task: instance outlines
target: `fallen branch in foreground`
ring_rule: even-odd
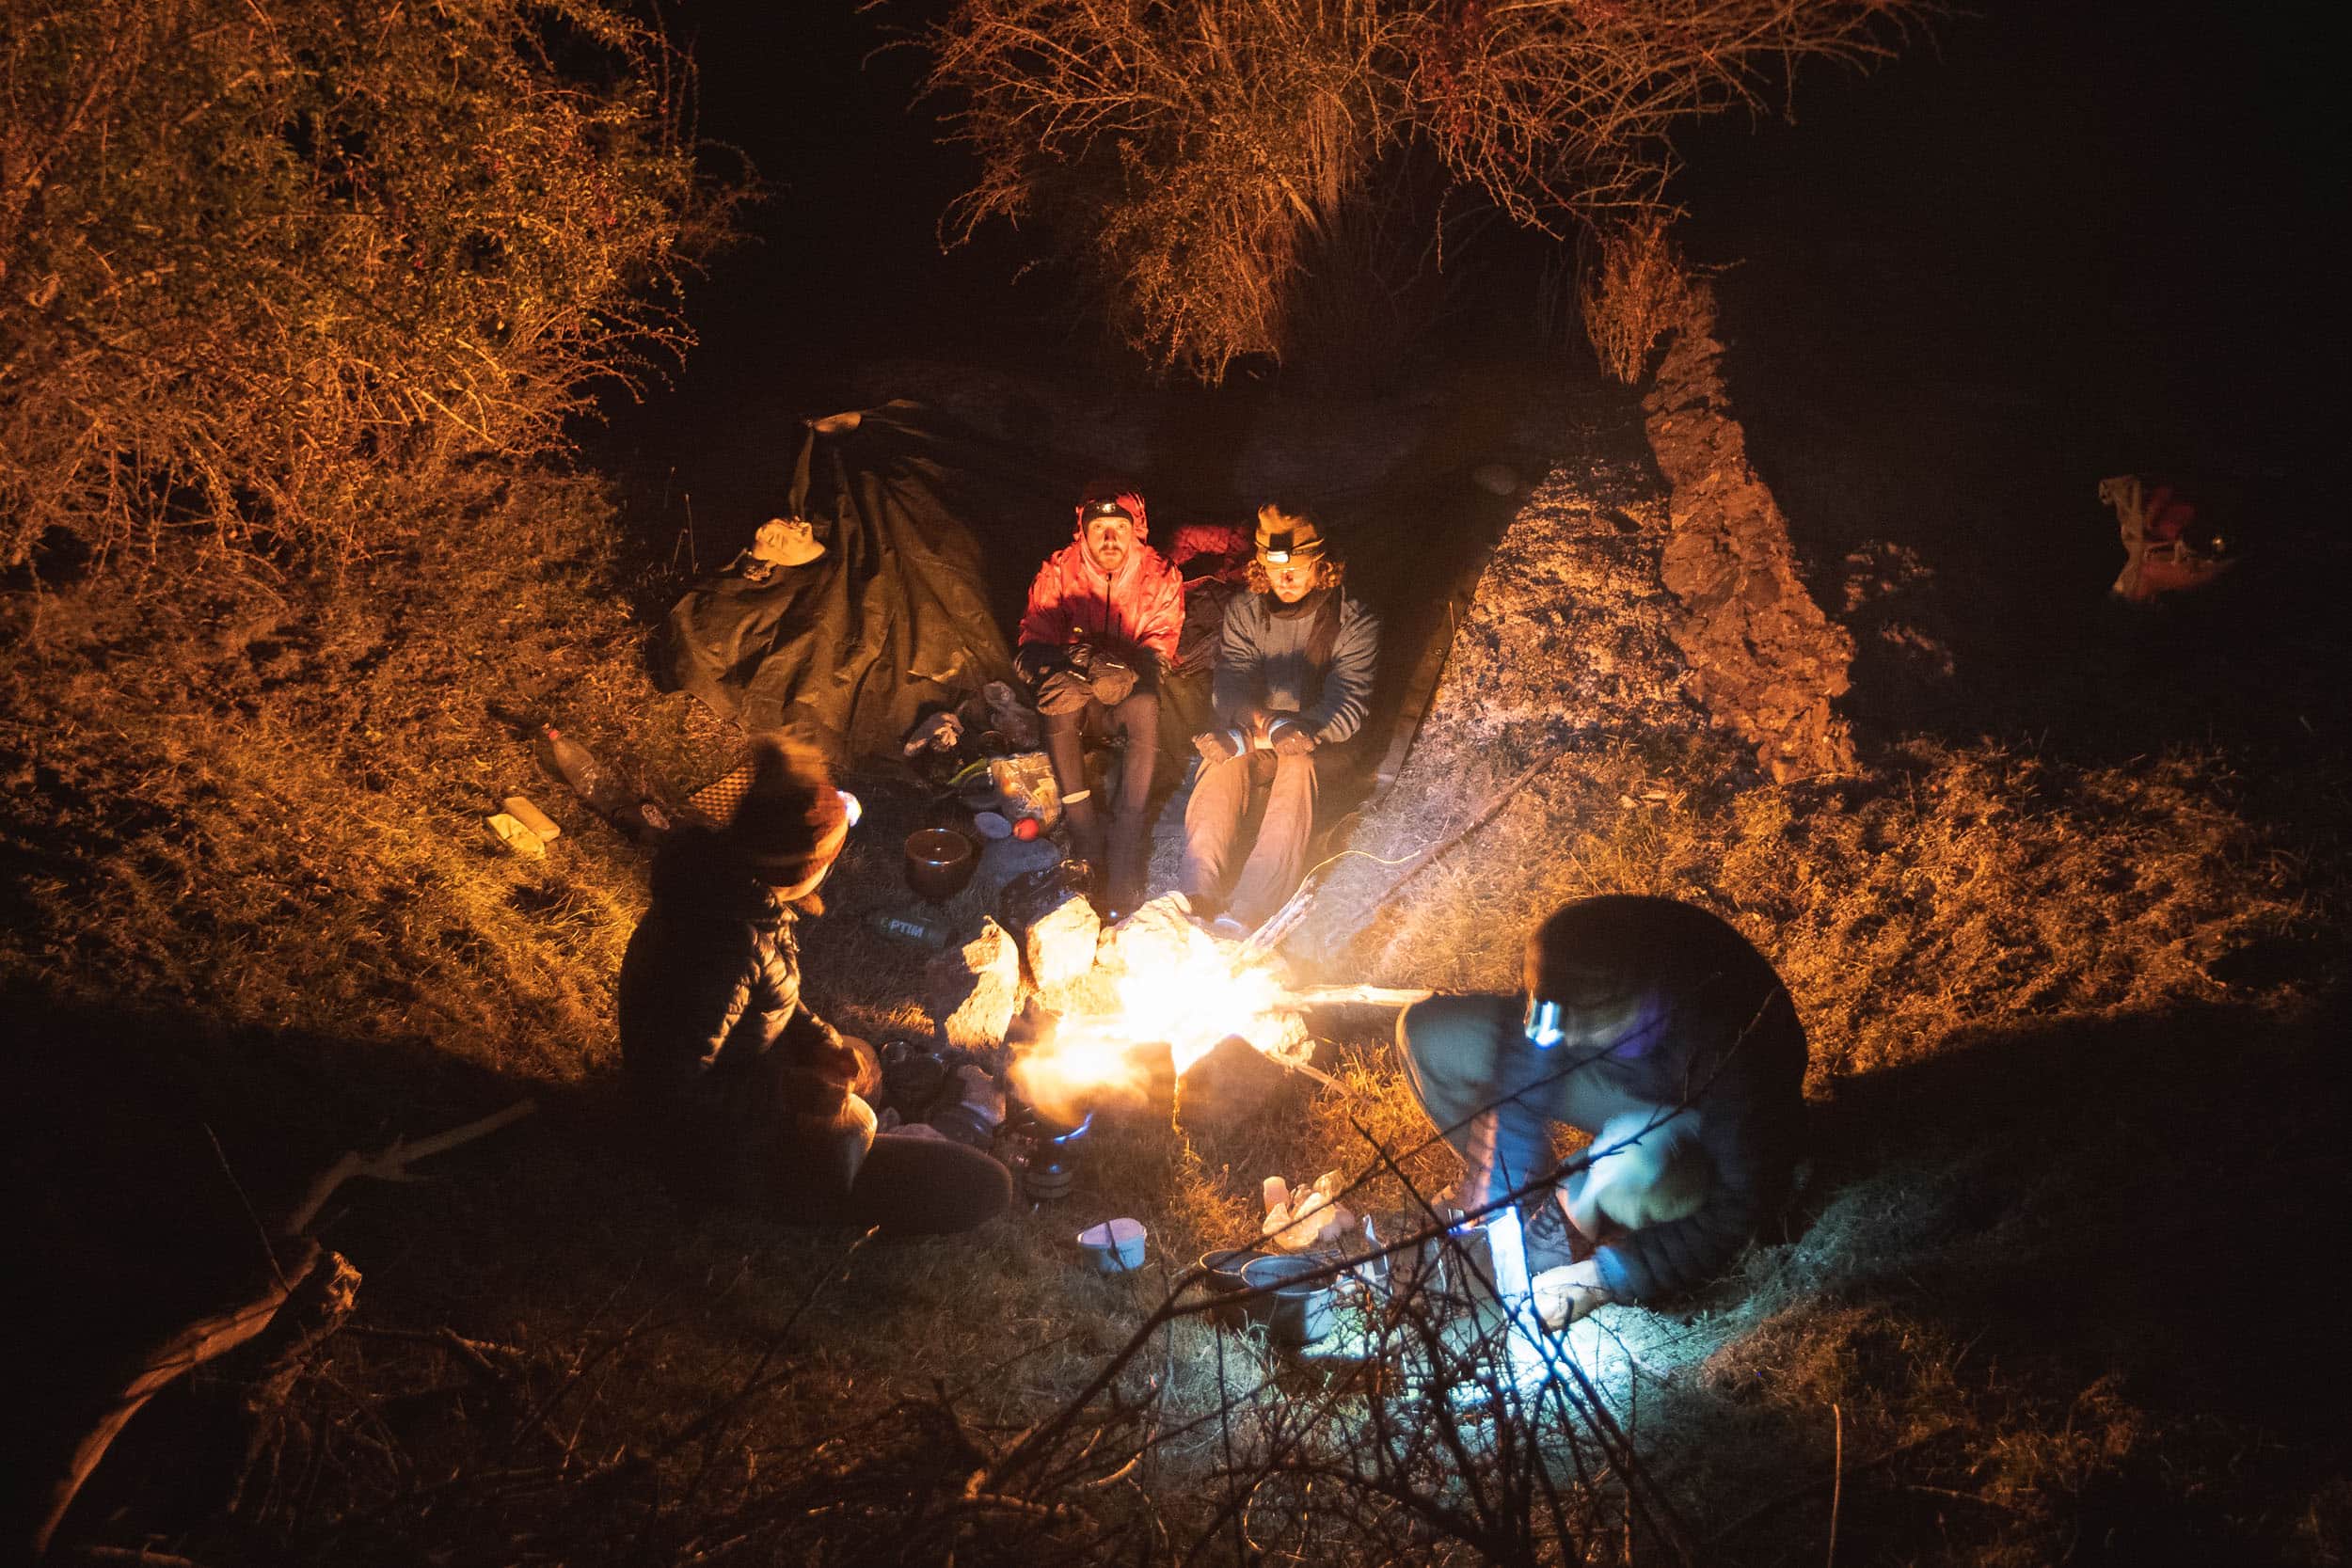
[[[349,1150],[315,1179],[280,1230],[289,1237],[306,1231],[336,1190],[354,1177],[394,1181],[415,1180],[408,1168],[410,1164],[483,1137],[533,1113],[536,1101],[526,1099],[488,1117],[412,1144],[398,1139],[373,1157]]]
[[[95,1401],[99,1413],[74,1444],[30,1543],[34,1558],[45,1553],[72,1503],[118,1434],[146,1402],[181,1375],[244,1344],[267,1328],[287,1300],[325,1258],[334,1259],[339,1270],[350,1274],[348,1266],[304,1233],[333,1193],[355,1176],[389,1180],[413,1180],[409,1165],[500,1130],[535,1111],[535,1102],[527,1099],[487,1117],[412,1144],[398,1140],[373,1157],[348,1151],[313,1181],[282,1226],[271,1252],[269,1275],[246,1299],[191,1322],[133,1356],[111,1390]]]
[[[101,1400],[102,1411],[75,1444],[50,1495],[49,1506],[31,1541],[31,1557],[44,1555],[69,1507],[115,1438],[148,1401],[183,1373],[248,1341],[267,1326],[296,1284],[308,1276],[323,1250],[314,1241],[302,1237],[291,1256],[275,1258],[269,1276],[249,1299],[185,1324],[130,1359],[128,1370],[112,1394]]]

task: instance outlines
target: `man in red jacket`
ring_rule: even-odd
[[[1075,539],[1043,562],[1032,585],[1019,632],[1016,664],[1032,685],[1074,851],[1098,870],[1106,913],[1124,914],[1140,902],[1149,855],[1148,803],[1155,761],[1160,673],[1175,655],[1184,612],[1180,573],[1145,542],[1147,519],[1143,497],[1108,481],[1088,485],[1077,508]],[[1087,736],[1118,737],[1124,752],[1105,845],[1104,818],[1088,786],[1081,744]]]

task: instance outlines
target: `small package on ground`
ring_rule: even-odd
[[[1061,820],[1061,800],[1047,753],[1033,752],[991,760],[990,774],[1003,800],[1002,814],[1014,822],[1026,817],[1038,821],[1041,832],[1052,832]]]

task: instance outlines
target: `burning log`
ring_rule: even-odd
[[[1033,1105],[1067,1121],[1104,1102],[1149,1102],[1153,1076],[1178,1079],[1185,1119],[1231,1120],[1237,1106],[1271,1100],[1295,1072],[1335,1088],[1338,1084],[1311,1064],[1313,1043],[1301,1015],[1315,1007],[1343,1005],[1403,1006],[1434,994],[1424,990],[1350,984],[1292,988],[1276,961],[1251,944],[1222,941],[1195,927],[1181,895],[1154,899],[1102,937],[1097,966],[1054,999],[1064,1007],[1050,1037],[1019,1053],[1012,1073],[1015,1085]]]
[[[1150,901],[1103,938],[1097,969],[1073,992],[1051,1042],[1024,1053],[1012,1069],[1015,1085],[1032,1103],[1065,1119],[1104,1100],[1139,1100],[1152,1070],[1146,1047],[1165,1045],[1168,1066],[1179,1079],[1221,1043],[1236,1036],[1253,1051],[1282,1062],[1306,1062],[1312,1045],[1297,1008],[1285,1005],[1285,980],[1271,964],[1236,964],[1234,944],[1220,942],[1193,925],[1181,894]]]
[[[1094,966],[1101,929],[1100,920],[1089,901],[1074,892],[1056,907],[1029,924],[1023,935],[1024,953],[1034,983],[1040,991],[1058,991],[1081,980]]]

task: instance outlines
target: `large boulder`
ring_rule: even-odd
[[[977,938],[932,959],[926,974],[929,1008],[945,1045],[977,1052],[1001,1045],[1021,1000],[1020,951],[1009,934],[993,919],[985,919]]]
[[[1093,969],[1100,934],[1100,917],[1087,898],[1073,892],[1055,907],[1030,921],[1023,934],[1023,946],[1032,982],[1041,991],[1057,991],[1080,980]]]

